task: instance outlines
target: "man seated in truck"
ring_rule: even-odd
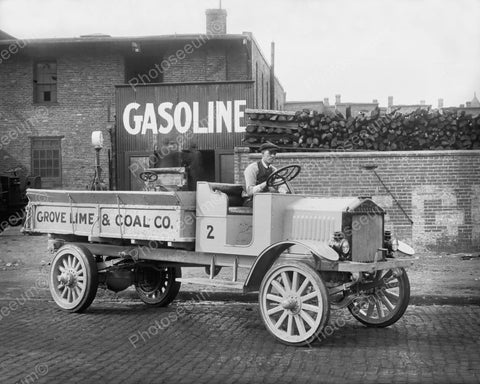
[[[245,195],[247,198],[244,203],[244,206],[253,207],[253,196],[255,193],[270,192],[274,192],[287,193],[288,189],[285,185],[281,185],[277,188],[267,188],[266,181],[271,174],[276,171],[276,168],[272,165],[280,148],[272,143],[268,142],[261,145],[259,149],[262,155],[262,159],[260,161],[249,164],[244,172],[245,182]]]

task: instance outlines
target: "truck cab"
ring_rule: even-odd
[[[370,199],[365,197],[327,198],[310,195],[270,193],[259,193],[254,195],[252,208],[243,206],[242,185],[198,182],[196,201],[196,248],[198,252],[212,253],[239,254],[257,256],[272,245],[286,241],[292,241],[305,245],[309,248],[321,250],[322,256],[330,260],[337,260],[342,256],[355,261],[373,261],[384,242],[384,219],[385,211]],[[345,255],[334,251],[331,245],[336,233],[342,233],[343,237],[337,241],[347,241],[349,248]],[[293,253],[298,246],[290,249]]]

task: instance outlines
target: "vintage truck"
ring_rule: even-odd
[[[260,313],[267,330],[281,342],[291,345],[303,345],[314,341],[328,323],[330,309],[348,308],[354,317],[367,326],[378,327],[389,326],[401,318],[409,304],[410,286],[405,268],[413,264],[412,249],[393,238],[390,232],[384,230],[385,211],[368,197],[334,198],[297,194],[260,193],[254,196],[252,208],[243,206],[242,185],[205,182],[198,182],[196,192],[155,190],[149,191],[80,191],[28,190],[29,201],[24,231],[34,233],[48,233],[49,250],[54,254],[51,264],[50,289],[53,299],[62,310],[79,313],[89,307],[95,297],[99,284],[118,293],[133,284],[140,299],[148,305],[165,306],[174,300],[183,281],[180,268],[205,266],[210,276],[204,279],[192,279],[197,283],[212,283],[220,267],[232,267],[232,280],[218,283],[243,288],[244,292],[258,292]],[[297,164],[278,169],[266,182],[271,186],[287,183],[301,171]],[[238,268],[249,268],[246,281],[238,282]],[[151,182],[151,176],[144,175],[145,182]]]
[[[41,188],[41,181],[40,177],[34,177],[30,176],[21,178],[19,174],[20,168],[13,168],[0,175],[0,234],[7,226],[16,226],[22,224],[24,216],[24,209],[27,203],[26,191],[27,187]]]

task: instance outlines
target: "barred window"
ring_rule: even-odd
[[[51,187],[60,186],[61,184],[61,137],[36,137],[32,139],[32,173],[36,176],[41,176],[42,180],[42,185],[46,184]]]
[[[34,103],[53,102],[57,102],[57,65],[55,61],[43,61],[35,63],[34,72]]]

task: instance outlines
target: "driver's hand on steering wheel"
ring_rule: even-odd
[[[268,192],[275,193],[279,193],[284,194],[288,193],[288,190],[285,185],[279,185],[281,186],[273,187],[267,187]]]
[[[263,183],[259,185],[262,185],[262,190],[265,191],[272,193],[278,193],[280,192],[280,188],[278,187],[267,187],[266,182]]]
[[[288,194],[289,192],[289,191],[286,185],[284,184],[283,184],[278,187],[276,192],[280,193],[281,194]]]

